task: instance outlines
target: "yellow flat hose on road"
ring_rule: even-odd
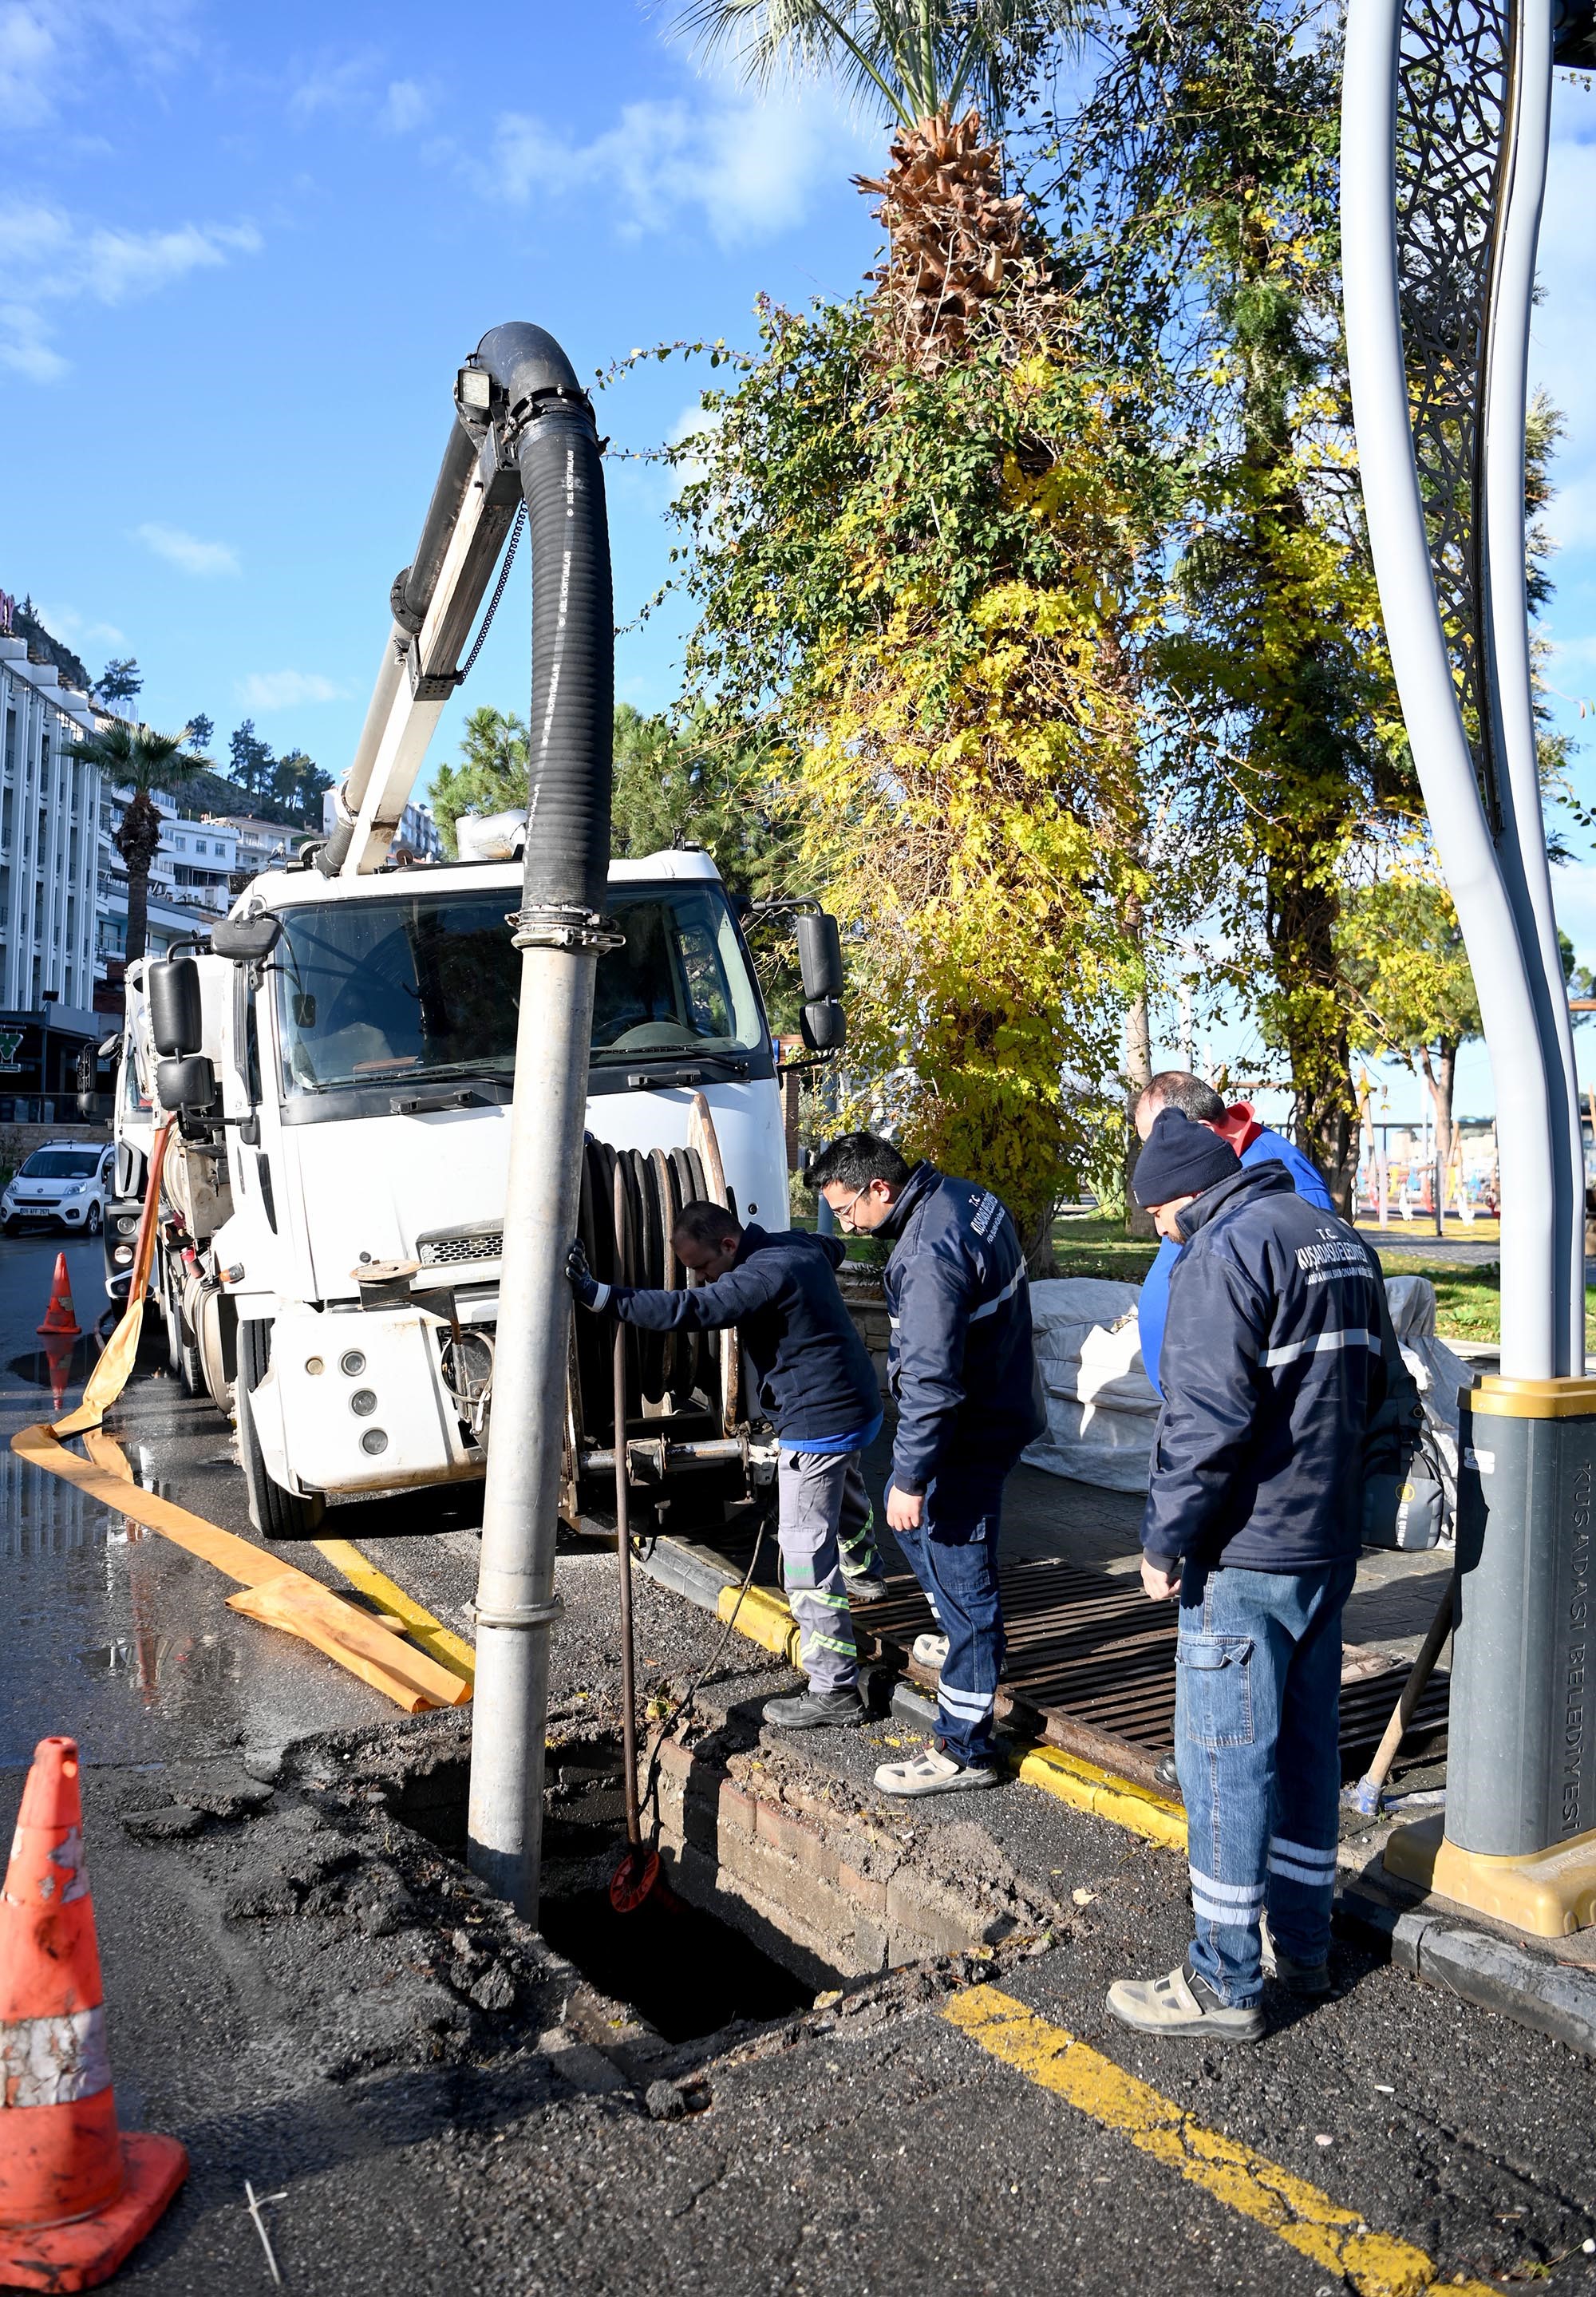
[[[243,1592],[227,1599],[229,1607],[308,1642],[408,1712],[462,1704],[471,1697],[471,1683],[457,1667],[447,1667],[317,1580],[253,1543],[231,1534],[136,1484],[121,1446],[100,1428],[105,1410],[122,1394],[136,1355],[153,1247],[160,1173],[170,1128],[168,1123],[155,1133],[126,1313],[90,1375],[80,1406],[53,1425],[35,1423],[12,1435],[11,1449],[31,1464],[73,1483],[107,1508],[172,1541],[240,1584]],[[448,1631],[407,1599],[406,1627],[428,1623],[442,1639]],[[88,1459],[65,1448],[62,1437],[82,1434]]]

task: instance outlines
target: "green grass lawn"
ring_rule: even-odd
[[[1436,1331],[1441,1338],[1493,1343],[1500,1339],[1500,1282],[1494,1268],[1473,1267],[1429,1257],[1417,1243],[1412,1248],[1377,1247],[1386,1275],[1421,1274],[1428,1279],[1436,1291]],[[1096,1215],[1057,1221],[1054,1231],[1054,1251],[1060,1275],[1139,1282],[1150,1265],[1156,1247],[1151,1243],[1126,1239],[1119,1223]],[[1596,1346],[1596,1290],[1587,1291],[1587,1327]]]

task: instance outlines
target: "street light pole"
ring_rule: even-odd
[[[1394,1835],[1385,1856],[1393,1871],[1529,1929],[1554,1934],[1596,1918],[1596,1751],[1584,1720],[1596,1382],[1584,1379],[1584,1182],[1576,1078],[1542,817],[1524,568],[1526,371],[1534,259],[1545,179],[1552,61],[1579,62],[1592,21],[1557,0],[1350,0],[1344,78],[1342,162],[1343,261],[1349,369],[1369,536],[1406,726],[1434,836],[1473,967],[1496,1091],[1501,1187],[1501,1371],[1465,1395],[1460,1439],[1459,1602],[1446,1816]]]

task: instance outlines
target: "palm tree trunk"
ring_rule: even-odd
[[[144,955],[147,941],[148,871],[147,865],[137,869],[128,868],[126,961],[130,964]]]

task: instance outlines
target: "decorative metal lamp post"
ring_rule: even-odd
[[[1390,1870],[1543,1935],[1596,1920],[1596,1711],[1586,1688],[1596,1657],[1592,1530],[1596,1381],[1584,1377],[1584,1169],[1576,1079],[1541,811],[1525,577],[1525,448],[1527,345],[1555,64],[1596,65],[1591,0],[1350,0],[1343,98],[1342,213],[1346,336],[1368,529],[1404,718],[1435,838],[1474,971],[1496,1091],[1501,1185],[1501,1371],[1465,1395],[1460,1442],[1458,1608],[1446,1817],[1398,1832],[1385,1854]]]

